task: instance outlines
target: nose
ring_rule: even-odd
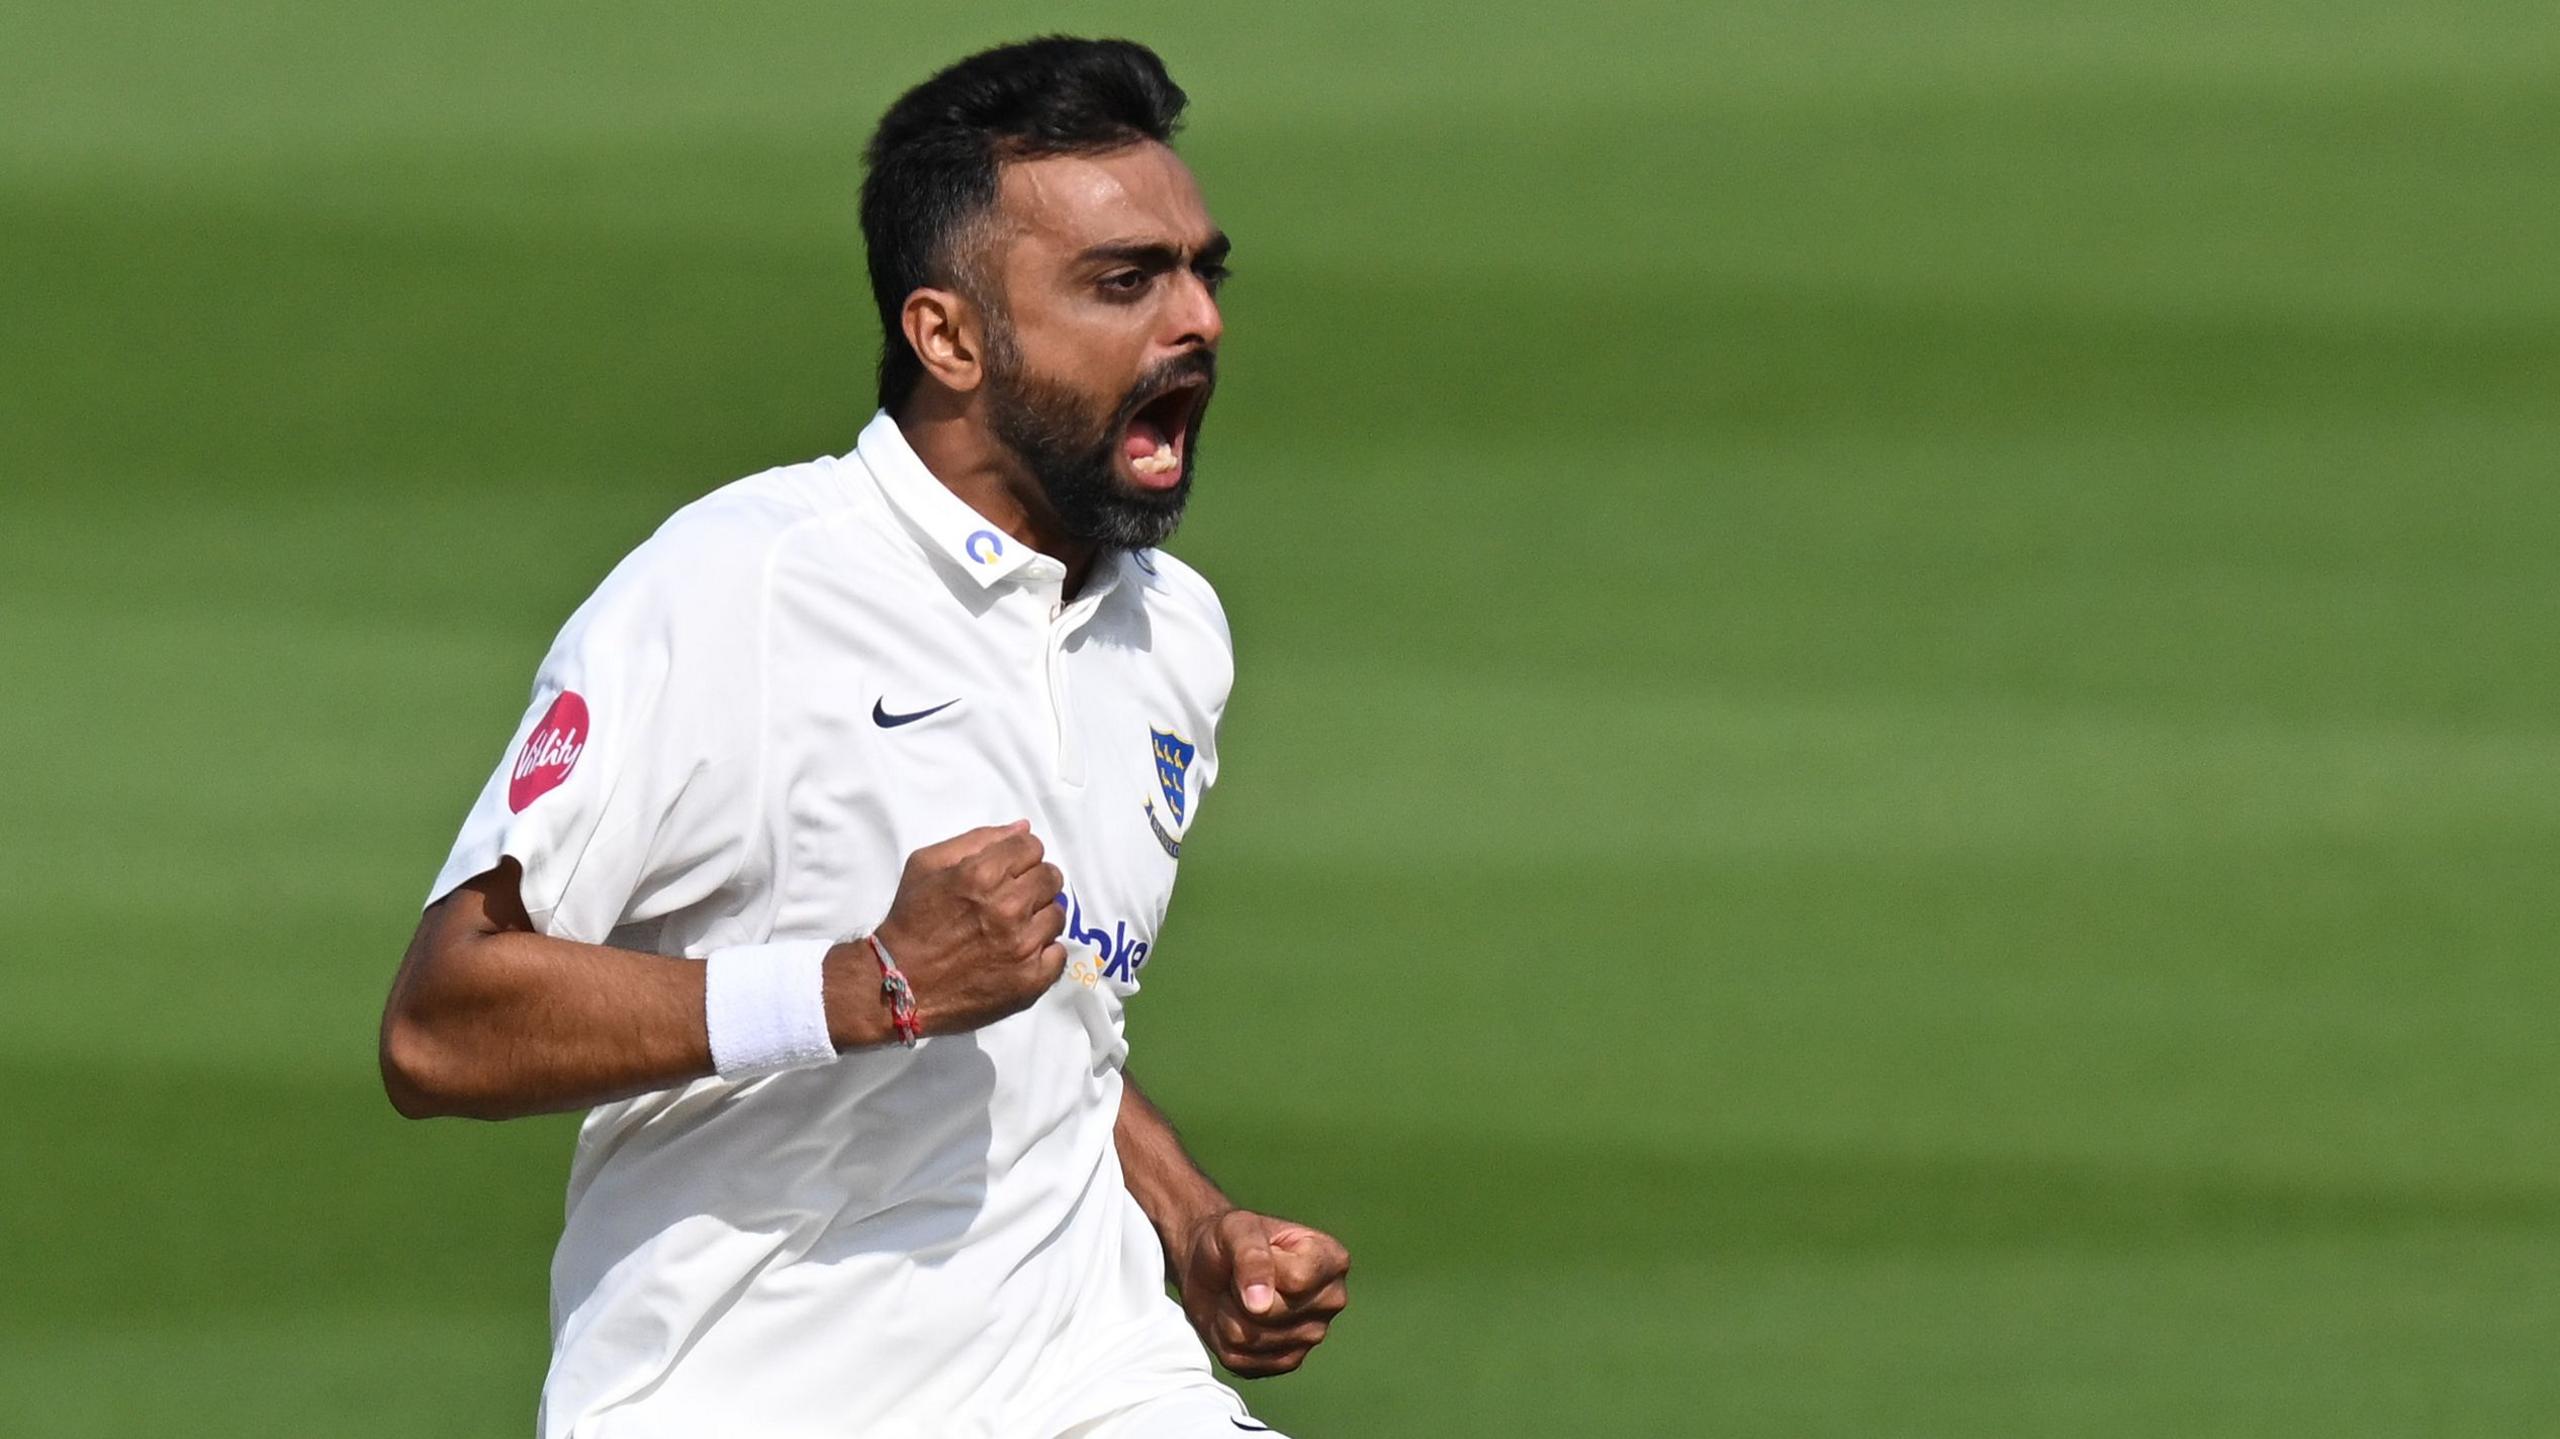
[[[1215,349],[1223,336],[1223,319],[1218,303],[1206,280],[1198,274],[1186,271],[1177,292],[1180,297],[1175,314],[1176,334],[1172,343],[1175,349]]]

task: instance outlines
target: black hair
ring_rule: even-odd
[[[907,296],[920,287],[966,288],[965,257],[955,253],[998,201],[1000,164],[1007,159],[1106,152],[1145,140],[1169,142],[1188,100],[1153,51],[1132,41],[1048,36],[982,51],[952,65],[902,95],[884,114],[868,145],[859,206],[870,282],[883,333],[878,378],[878,403],[893,412],[907,400],[924,371],[904,334],[901,315]]]

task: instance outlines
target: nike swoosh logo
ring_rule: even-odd
[[[880,700],[875,700],[872,717],[876,725],[882,728],[892,728],[920,720],[957,704],[959,700],[955,699],[925,710],[903,714],[888,713]]]
[[[1231,1418],[1230,1422],[1238,1429],[1253,1432],[1273,1433],[1269,1426],[1255,1422]]]

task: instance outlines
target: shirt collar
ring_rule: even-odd
[[[890,505],[930,549],[939,552],[983,591],[1017,575],[1024,580],[1064,580],[1064,565],[999,530],[947,487],[924,464],[886,409],[877,412],[858,437],[854,452],[875,479]],[[1076,602],[1082,607],[1117,587],[1133,557],[1117,551],[1100,556]]]
[[[874,477],[891,506],[932,549],[942,553],[984,590],[1044,557],[995,527],[935,477],[918,457],[891,416],[882,409],[862,431],[855,447],[857,456]]]

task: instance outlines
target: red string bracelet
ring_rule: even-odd
[[[921,1020],[911,984],[874,934],[864,937],[878,962],[883,974],[882,991],[889,1004],[893,1026],[902,1045],[913,1049],[922,1036]]]

